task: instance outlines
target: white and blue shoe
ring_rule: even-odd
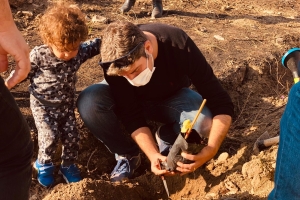
[[[35,164],[34,162],[34,167],[37,171],[37,179],[40,184],[45,187],[50,187],[54,182],[54,173],[55,165],[54,167],[53,163],[41,164],[36,160]]]
[[[80,170],[78,168],[75,164],[73,164],[67,167],[65,167],[61,166],[59,172],[59,174],[61,174],[67,183],[80,182],[78,181],[82,180],[82,178],[80,174]]]

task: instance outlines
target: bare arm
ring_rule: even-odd
[[[178,165],[177,170],[183,173],[183,174],[188,173],[193,171],[214,157],[218,151],[223,141],[226,136],[228,131],[231,124],[231,117],[228,115],[218,115],[213,118],[213,121],[208,141],[208,145],[201,150],[197,155],[193,155],[185,153],[180,154],[184,157],[184,158],[195,161],[194,163],[190,164],[184,164],[180,162],[176,164]]]
[[[15,72],[12,77],[9,78],[6,82],[6,86],[10,89],[18,83],[25,79],[30,70],[29,49],[23,37],[17,28],[14,22],[8,0],[0,0],[0,72],[6,71],[8,67],[8,62],[7,55],[9,54],[13,56],[16,62]]]
[[[214,156],[216,154],[220,147],[223,141],[226,136],[228,131],[231,124],[231,117],[228,115],[218,115],[214,117],[213,120],[211,131],[209,136],[208,145],[208,146],[213,147],[211,148],[215,150],[214,152]]]
[[[8,0],[0,0],[0,21],[1,25],[5,25],[5,23],[14,23],[11,13],[11,12]],[[0,27],[0,30],[4,28],[5,27]]]

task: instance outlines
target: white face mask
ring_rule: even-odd
[[[152,55],[145,53],[148,55],[147,60],[147,68],[144,70],[138,75],[137,75],[134,79],[130,80],[129,79],[125,77],[131,85],[135,86],[137,87],[146,85],[150,80],[155,69],[154,64],[154,60]],[[149,56],[151,56],[153,65],[152,70],[152,71],[150,70],[148,66],[148,62]]]

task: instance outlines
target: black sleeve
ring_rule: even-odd
[[[202,54],[199,49],[192,40],[188,36],[186,44],[186,49],[188,60],[187,69],[187,73],[193,84],[197,90],[207,102],[206,104],[211,111],[213,116],[221,114],[226,114],[232,116],[234,113],[233,104],[229,95],[223,88],[213,72],[212,68],[208,63],[205,58]]]
[[[108,83],[111,89],[117,107],[115,111],[117,116],[119,117],[128,132],[131,133],[141,127],[147,127],[148,125],[143,115],[142,108],[139,102],[136,98],[134,87],[135,86],[131,86],[129,82],[123,77],[117,76],[109,76],[105,73],[104,72],[105,79]]]

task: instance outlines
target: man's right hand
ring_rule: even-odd
[[[9,54],[13,56],[16,62],[15,72],[5,83],[8,89],[10,89],[20,82],[26,78],[30,70],[29,48],[20,32],[19,31],[14,23],[10,23],[6,28],[2,27],[0,31],[0,72],[3,72],[7,70],[8,66],[8,60],[7,55]]]
[[[151,168],[152,172],[156,175],[161,175],[170,176],[175,175],[175,172],[171,172],[167,170],[163,169],[161,169],[161,162],[166,162],[166,159],[167,157],[160,155],[162,154],[157,153],[153,158],[153,160],[151,162]]]

